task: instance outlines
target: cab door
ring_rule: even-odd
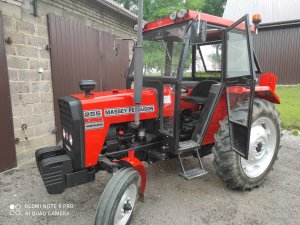
[[[255,75],[254,63],[253,48],[250,30],[249,17],[246,15],[225,30],[224,39],[224,67],[223,69],[225,82],[227,102],[229,128],[231,143],[231,149],[246,159],[248,158],[250,135],[252,120],[253,99],[254,95],[256,73]]]

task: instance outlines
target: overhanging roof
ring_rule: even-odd
[[[225,18],[236,20],[246,14],[249,14],[251,20],[252,15],[258,13],[262,14],[262,23],[274,23],[286,21],[294,21],[300,19],[300,0],[228,0],[226,4],[223,16]]]
[[[291,20],[289,21],[280,22],[270,23],[265,23],[260,25],[258,29],[261,30],[279,29],[289,28],[300,27],[300,20]]]
[[[114,11],[115,11],[125,16],[130,19],[135,20],[137,20],[137,15],[124,8],[124,7],[112,0],[93,0],[96,1],[98,3],[107,7]]]

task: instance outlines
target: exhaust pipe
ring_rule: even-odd
[[[137,41],[135,46],[134,55],[135,55],[134,60],[134,91],[135,111],[135,121],[134,123],[137,128],[140,124],[140,105],[142,101],[142,97],[143,77],[143,71],[144,57],[144,53],[142,44],[143,16],[143,0],[138,0],[138,22]]]

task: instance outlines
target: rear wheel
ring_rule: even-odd
[[[280,121],[278,117],[280,115],[272,103],[261,99],[254,99],[253,108],[253,113],[251,131],[250,137],[249,156],[247,160],[231,150],[230,144],[229,127],[227,117],[221,122],[221,126],[218,132],[215,136],[216,143],[213,149],[214,159],[213,163],[216,169],[218,174],[221,178],[230,188],[234,188],[242,190],[251,189],[260,185],[264,180],[271,169],[276,159],[280,145],[281,131]],[[235,108],[233,116],[238,118],[242,113],[247,113],[243,104]]]
[[[95,225],[126,225],[130,222],[134,208],[136,204],[138,198],[139,188],[139,175],[135,169],[131,168],[127,168],[119,171],[114,175],[107,185],[100,199],[97,209],[95,221]]]

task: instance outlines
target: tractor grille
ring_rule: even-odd
[[[62,127],[66,128],[69,132],[72,132],[73,128],[73,122],[71,108],[69,102],[66,101],[62,99],[59,99],[59,103],[60,113]]]
[[[84,138],[84,124],[82,108],[81,101],[73,97],[69,96],[66,96],[59,99],[58,102],[60,111],[61,125],[62,129],[64,129],[69,135],[66,135],[66,139],[62,137],[64,147],[67,153],[72,159],[73,167],[75,171],[80,169],[85,168],[85,160],[84,145],[85,147]],[[71,144],[70,139],[69,141],[67,137],[72,134],[73,143]]]

